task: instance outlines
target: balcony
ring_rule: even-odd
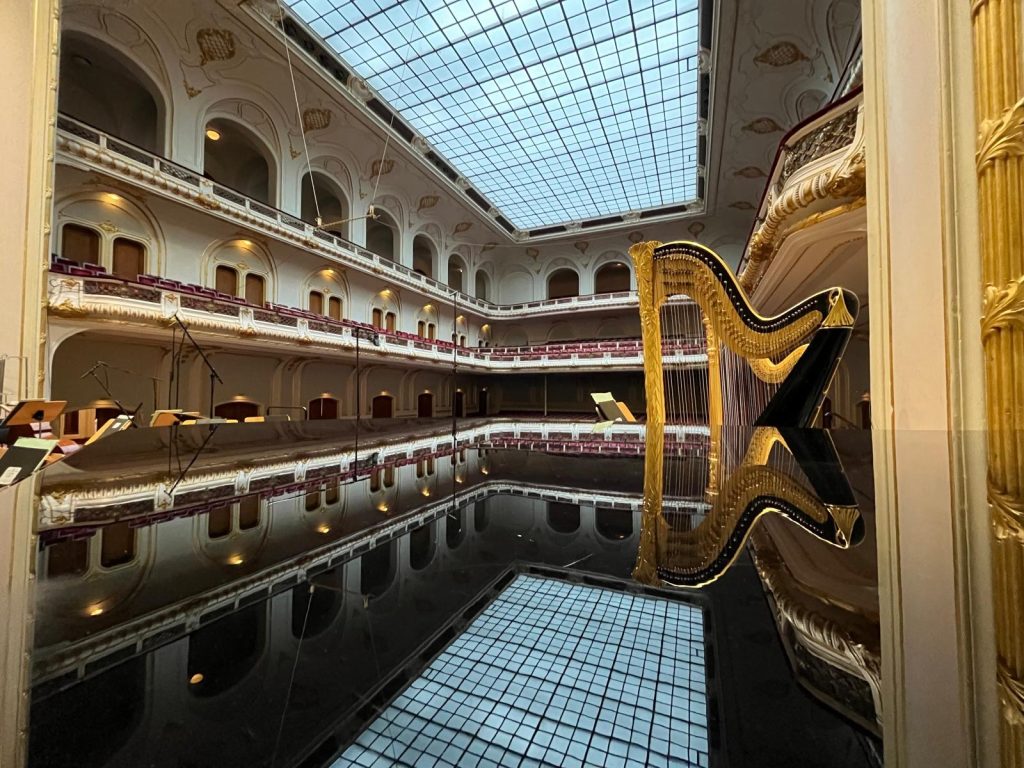
[[[411,289],[445,304],[457,303],[460,310],[470,311],[487,320],[514,319],[557,314],[571,310],[602,310],[635,307],[638,301],[634,291],[588,295],[504,305],[499,305],[455,291],[447,286],[347,240],[317,228],[288,213],[252,199],[203,177],[200,173],[143,150],[69,117],[59,116],[57,130],[57,154],[66,164],[92,171],[112,175],[145,191],[171,199],[279,240],[319,254],[331,263],[378,275],[397,286]]]
[[[72,318],[77,322],[130,322],[160,330],[176,315],[195,333],[233,337],[241,347],[250,341],[273,342],[336,351],[351,356],[359,344],[361,355],[384,356],[397,362],[430,363],[483,372],[515,372],[602,369],[639,370],[643,364],[641,339],[560,343],[528,347],[458,347],[447,341],[427,339],[410,333],[388,331],[351,320],[336,320],[307,311],[271,303],[259,306],[203,286],[187,284],[155,276],[141,275],[134,281],[114,277],[98,265],[80,265],[54,257],[48,284],[48,309],[53,316]],[[686,339],[666,344],[665,364],[697,366],[707,364],[703,339]]]

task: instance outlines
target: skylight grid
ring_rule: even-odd
[[[698,50],[698,0],[377,0],[291,0],[290,9],[316,32],[518,228],[525,229],[682,203],[697,198]]]

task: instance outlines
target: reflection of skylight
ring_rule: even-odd
[[[664,765],[709,766],[706,691],[703,618],[700,608],[674,601],[637,596],[521,575],[361,734],[332,767],[383,765],[597,765]]]
[[[290,7],[520,229],[687,202],[697,197],[698,33],[697,0],[303,0],[289,0]]]

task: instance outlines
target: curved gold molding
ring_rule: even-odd
[[[982,335],[984,341],[989,341],[990,337],[997,331],[1012,327],[1024,328],[1024,275],[1001,288],[991,285],[985,287],[983,302]]]

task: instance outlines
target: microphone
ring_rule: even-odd
[[[107,364],[101,361],[96,361],[98,362],[80,376],[80,379],[84,379],[86,377],[90,375],[98,368]]]

